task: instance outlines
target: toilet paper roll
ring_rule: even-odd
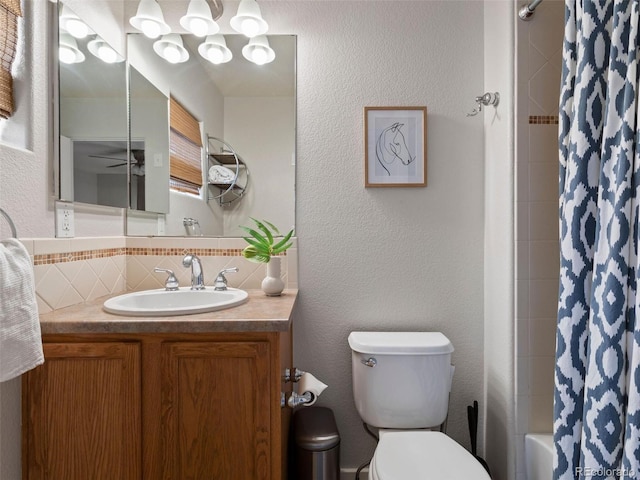
[[[305,406],[310,406],[314,404],[317,400],[318,396],[327,388],[327,385],[320,381],[310,373],[304,372],[298,382],[298,391],[300,395],[302,395],[307,392],[311,393],[312,397],[311,401],[303,405]]]

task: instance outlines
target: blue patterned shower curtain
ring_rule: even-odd
[[[639,240],[640,160],[638,113],[639,0],[566,0],[566,15],[560,112],[560,215],[561,262],[554,398],[554,479],[615,479],[640,478],[640,329],[637,325],[640,300],[636,292],[639,272],[638,244]]]

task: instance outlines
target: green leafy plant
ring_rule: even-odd
[[[251,220],[256,224],[256,228],[252,228],[244,226],[239,226],[250,235],[242,238],[249,244],[243,251],[242,255],[250,261],[257,263],[268,263],[272,256],[282,253],[292,246],[291,238],[294,232],[293,229],[283,236],[274,225],[266,221],[260,221],[251,217]]]

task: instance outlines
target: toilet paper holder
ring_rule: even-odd
[[[284,407],[285,404],[292,408],[312,402],[314,395],[310,392],[305,392],[301,394],[297,392],[292,392],[288,399],[285,400],[285,395],[283,392],[280,401],[280,406]],[[296,368],[293,369],[293,375],[290,368],[285,368],[284,373],[284,381],[289,382],[298,383],[304,374],[305,372]]]
[[[317,379],[310,373],[294,368],[292,373],[290,368],[286,368],[283,377],[283,382],[288,382],[299,383],[298,390],[305,390],[300,393],[292,391],[287,399],[284,393],[281,394],[281,407],[287,405],[292,408],[302,405],[314,405],[318,397],[328,386]]]
[[[309,403],[313,400],[313,394],[310,392],[306,392],[302,394],[292,391],[288,399],[287,400],[286,395],[283,391],[281,394],[281,407],[288,406],[292,408]],[[294,369],[286,368],[283,377],[283,381],[286,383],[290,382],[297,383],[305,372],[295,368]]]

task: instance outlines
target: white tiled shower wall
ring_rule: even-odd
[[[531,432],[552,432],[554,358],[559,268],[558,215],[558,102],[560,86],[564,19],[564,2],[557,0],[547,0],[537,8],[534,16],[529,22],[517,21],[517,54],[516,195],[516,359],[516,436],[518,444],[516,470],[518,480],[525,480],[524,445],[524,434]]]
[[[239,267],[239,272],[226,275],[230,286],[245,289],[259,289],[266,272],[266,265],[249,262],[239,254],[246,244],[242,239],[234,238],[120,237],[104,237],[98,238],[48,239],[20,239],[33,258],[37,301],[40,314],[112,294],[163,287],[166,275],[152,272],[155,267],[173,269],[182,287],[190,284],[190,270],[182,266],[182,259],[187,252],[195,252],[201,258],[207,286],[212,284],[218,271],[233,266]],[[283,258],[282,275],[286,288],[297,288],[297,249],[294,239],[294,247],[288,250]]]

